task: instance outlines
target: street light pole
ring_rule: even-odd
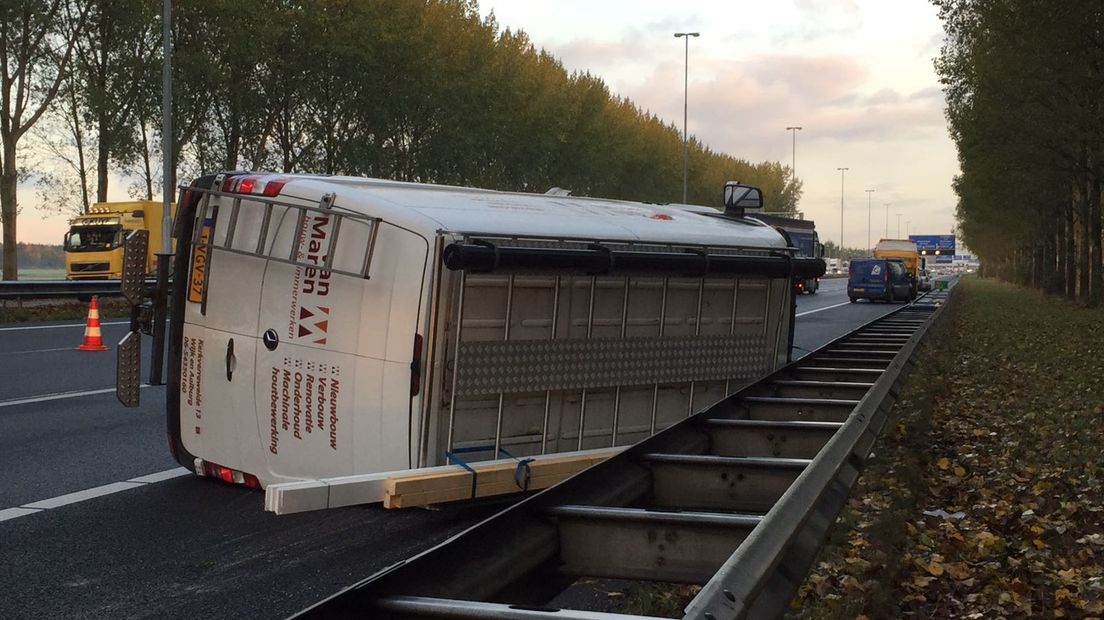
[[[174,189],[175,171],[172,144],[173,129],[172,104],[172,0],[162,0],[162,39],[163,55],[162,78],[162,154],[163,163],[161,235],[161,247],[156,249],[156,289],[152,311],[153,330],[152,359],[149,378],[150,385],[162,385],[164,363],[162,362],[165,342],[165,322],[167,306],[169,270],[172,257],[171,232],[171,205],[174,200]]]
[[[875,189],[867,189],[865,190],[868,194],[868,249],[872,249],[871,240],[871,215],[872,211],[871,202],[872,195],[875,191]]]
[[[792,153],[791,176],[791,180],[796,181],[796,132],[804,129],[800,126],[790,126],[785,128],[792,133]],[[795,208],[796,210],[796,203]]]
[[[884,203],[886,215],[885,222],[885,229],[884,238],[889,238],[888,235],[889,211],[889,207],[891,203]]]
[[[681,32],[673,34],[675,38],[685,38],[684,65],[684,155],[683,178],[683,204],[687,203],[688,199],[688,90],[688,45],[690,37],[697,37],[701,34],[697,32]]]
[[[843,241],[844,233],[844,182],[845,172],[850,169],[847,167],[840,167],[836,169],[841,172],[841,231],[839,251],[839,258],[842,258],[843,249],[844,245]]]
[[[897,231],[896,238],[899,239],[901,238],[900,231],[901,218],[902,214],[901,213],[897,213]]]

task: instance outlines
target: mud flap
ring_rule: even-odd
[[[121,275],[121,288],[123,296],[131,307],[131,320],[130,331],[118,344],[116,366],[116,394],[119,401],[126,407],[137,407],[139,403],[141,364],[141,332],[150,330],[148,322],[150,305],[145,286],[147,254],[149,233],[145,230],[135,230],[127,236],[124,245],[123,267]]]
[[[116,395],[121,404],[126,407],[137,407],[139,403],[141,363],[141,336],[139,332],[131,331],[120,341],[117,348]]]

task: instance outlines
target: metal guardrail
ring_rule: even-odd
[[[522,618],[624,620],[628,615],[555,608],[557,595],[581,577],[627,579],[703,584],[703,588],[685,610],[685,618],[712,620],[779,617],[802,581],[865,462],[911,367],[914,352],[943,307],[944,293],[930,293],[917,302],[858,329],[689,418],[570,479],[522,501],[428,551],[390,567],[298,614],[299,618]]]
[[[90,297],[94,295],[102,297],[122,296],[120,280],[21,280],[19,281],[0,281],[0,300],[72,298]],[[156,285],[156,280],[150,279],[146,281],[147,288],[151,289]]]

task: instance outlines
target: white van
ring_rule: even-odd
[[[793,275],[824,269],[823,260],[796,259],[776,230],[741,215],[740,204],[759,205],[758,190],[732,183],[725,191],[733,208],[709,214],[675,206],[324,176],[227,173],[198,179],[185,193],[178,212],[174,288],[170,303],[168,416],[170,440],[176,459],[195,473],[251,486],[435,466],[455,462],[573,451],[632,444],[788,362],[794,317]]]

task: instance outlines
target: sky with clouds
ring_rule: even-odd
[[[727,0],[635,1],[625,0],[479,0],[483,16],[493,11],[501,29],[524,30],[536,46],[559,56],[568,70],[588,71],[603,78],[615,92],[681,127],[683,99],[684,41],[673,37],[674,32],[700,31],[689,43],[689,131],[713,149],[752,161],[775,160],[790,163],[795,151],[787,125],[804,127],[796,136],[796,170],[805,190],[800,206],[807,218],[817,220],[822,240],[840,240],[841,173],[836,168],[850,168],[843,175],[843,233],[846,246],[867,247],[868,232],[873,242],[885,235],[888,203],[888,236],[897,236],[897,213],[901,214],[900,234],[948,234],[952,228],[955,197],[950,185],[959,165],[945,125],[943,96],[932,65],[944,38],[937,11],[928,0]]]
[[[955,199],[950,185],[957,168],[956,152],[947,134],[941,91],[932,66],[944,37],[936,10],[927,0],[679,0],[480,0],[481,14],[494,13],[501,29],[525,30],[535,45],[558,56],[568,70],[588,71],[603,78],[615,92],[677,125],[682,125],[684,44],[673,32],[698,31],[689,48],[689,131],[710,147],[750,161],[777,160],[788,164],[795,153],[787,126],[802,126],[796,137],[796,170],[806,189],[800,205],[807,218],[816,220],[822,239],[836,241],[840,238],[841,173],[836,168],[849,167],[844,177],[843,233],[846,246],[865,247],[868,235],[868,189],[873,189],[870,237],[875,242],[887,232],[896,237],[899,212],[902,234],[946,234],[952,229]],[[66,227],[65,217],[45,217],[32,207],[20,219],[20,241],[57,244]],[[125,199],[124,184],[116,182],[111,199]]]

